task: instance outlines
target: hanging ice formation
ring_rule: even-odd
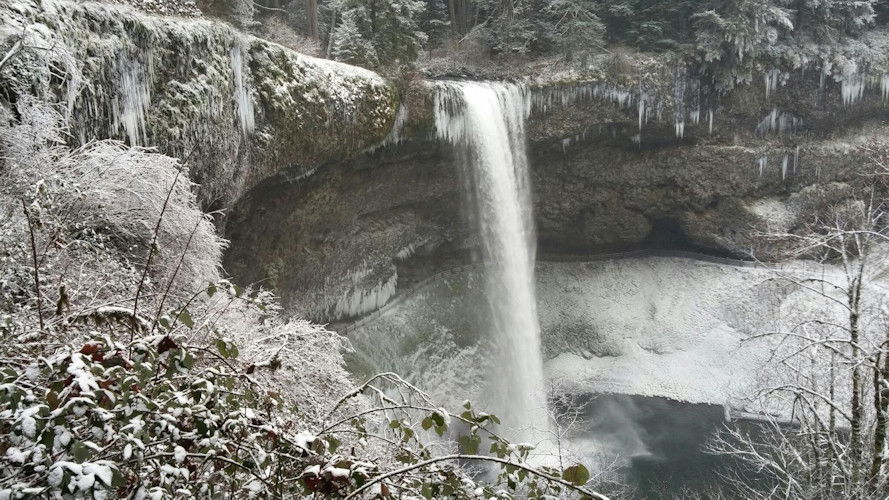
[[[880,82],[882,98],[883,102],[889,101],[889,74],[885,74],[881,76]]]
[[[399,106],[394,119],[392,127],[384,140],[382,144],[384,146],[400,144],[403,139],[403,134],[404,128],[408,115],[408,109],[407,104],[403,103],[399,105]]]
[[[770,114],[763,118],[756,128],[756,133],[762,135],[771,132],[785,133],[786,132],[794,132],[800,129],[804,124],[803,120],[792,115],[774,108]]]
[[[775,69],[767,71],[764,75],[765,85],[765,91],[767,99],[777,88],[779,81],[780,83],[781,72],[778,70]]]
[[[531,108],[536,112],[546,113],[552,106],[564,107],[595,99],[613,103],[625,108],[634,104],[638,99],[631,92],[607,85],[595,84],[575,84],[562,86],[550,85],[533,89],[530,93]]]
[[[369,271],[360,271],[352,274],[351,279],[353,286],[327,305],[328,316],[335,318],[352,318],[379,309],[391,299],[395,292],[398,279],[397,271],[386,279],[382,279],[369,288],[358,285],[368,276]]]
[[[513,439],[519,441],[535,441],[548,425],[543,378],[543,366],[535,297],[534,268],[536,246],[530,197],[528,165],[526,152],[525,121],[531,110],[532,98],[525,87],[516,84],[468,82],[438,82],[436,92],[435,121],[438,138],[454,145],[463,159],[470,192],[468,198],[475,202],[472,208],[481,239],[486,276],[486,295],[491,308],[497,375],[491,382],[497,397],[496,405],[504,418],[504,425],[515,430]]]
[[[843,102],[847,106],[855,104],[858,101],[863,98],[866,87],[866,77],[858,74],[845,75],[841,85],[841,90]]]
[[[150,90],[152,72],[140,63],[127,58],[120,62],[118,69],[119,73],[119,93],[112,105],[112,127],[117,135],[123,130],[131,146],[144,146],[148,145],[146,125],[146,116],[151,100]]]
[[[243,54],[245,50],[242,43],[237,43],[231,48],[230,55],[230,62],[233,78],[233,84],[234,100],[236,108],[238,120],[241,130],[244,135],[249,135],[254,131],[255,123],[254,109],[247,78],[245,73],[249,71],[246,67]]]
[[[764,171],[767,166],[768,160],[767,156],[762,156],[757,162],[757,164],[760,178],[763,175]]]
[[[880,79],[872,78],[865,72],[860,70],[858,65],[855,61],[847,63],[843,70],[841,84],[841,91],[843,103],[847,106],[855,104],[863,98],[869,84],[879,82],[884,100],[889,96],[889,82],[884,74]]]
[[[685,134],[685,123],[686,113],[685,108],[686,96],[686,92],[688,85],[684,67],[678,67],[674,73],[673,85],[674,103],[674,118],[675,134],[677,139],[683,139]]]
[[[536,113],[545,113],[554,107],[564,107],[594,99],[613,103],[626,110],[634,110],[636,114],[637,126],[640,133],[634,141],[641,142],[641,133],[645,125],[653,119],[660,121],[665,109],[664,101],[670,102],[669,96],[659,96],[657,92],[640,83],[637,90],[630,91],[606,84],[590,83],[589,84],[551,85],[536,87],[531,90],[531,101],[532,111]],[[702,106],[701,85],[697,79],[689,77],[685,68],[678,68],[674,73],[672,88],[673,113],[675,134],[678,139],[684,138],[687,124],[699,125],[706,109],[709,132],[713,133],[714,108]]]
[[[879,76],[872,76],[859,68],[858,64],[853,61],[848,63],[843,69],[842,74],[833,76],[840,83],[842,101],[845,106],[851,106],[863,99],[869,86],[880,86],[881,96],[884,102],[889,102],[889,74],[883,74]],[[767,97],[776,89],[781,80],[781,74],[779,70],[769,70],[764,76]],[[819,88],[823,88],[827,77],[831,75],[830,69],[826,68],[820,72]]]

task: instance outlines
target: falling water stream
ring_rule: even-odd
[[[515,441],[537,442],[547,426],[541,350],[534,284],[535,239],[530,197],[525,125],[531,104],[529,93],[525,87],[516,84],[479,82],[439,82],[436,94],[436,125],[439,138],[455,145],[464,166],[468,197],[471,201],[470,211],[479,231],[485,265],[487,294],[492,313],[493,339],[497,352],[491,379],[492,400]]]

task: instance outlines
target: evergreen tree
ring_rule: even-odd
[[[362,12],[363,8],[355,7],[344,12],[341,20],[334,30],[331,36],[331,56],[336,60],[361,66],[372,67],[378,65],[379,61],[377,53],[372,43],[366,39],[359,24],[367,18],[366,13]]]
[[[546,12],[553,18],[553,33],[557,46],[564,52],[566,59],[571,60],[579,57],[582,64],[586,63],[587,56],[592,52],[601,49],[604,45],[605,27],[595,12],[598,6],[591,0],[551,0]]]
[[[790,11],[783,7],[779,0],[741,0],[734,2],[727,2],[722,9],[717,10],[711,9],[694,15],[692,21],[696,34],[698,48],[705,62],[718,61],[740,64],[767,51],[775,45],[782,36],[791,33],[794,29]]]
[[[609,41],[628,44],[647,50],[675,49],[692,40],[693,36],[688,20],[693,13],[713,6],[714,0],[598,0],[599,8],[598,13],[606,26]]]
[[[386,65],[410,62],[415,60],[427,39],[426,34],[419,29],[418,20],[425,7],[421,0],[344,0],[342,7],[342,21],[334,30],[331,43],[331,55],[340,60],[353,57],[364,60],[363,65],[368,66]]]
[[[449,4],[448,0],[426,0],[424,12],[419,18],[419,25],[422,32],[426,34],[428,46],[433,47],[443,45],[447,40],[452,32],[452,26],[449,17]]]
[[[856,35],[872,24],[876,16],[874,8],[875,0],[795,0],[791,6],[796,12],[797,17],[796,23],[802,31],[814,33],[819,41],[826,42],[837,42],[845,35]]]
[[[537,40],[537,32],[533,21],[534,11],[530,4],[530,0],[494,0],[488,3],[489,20],[484,27],[484,33],[491,49],[496,54],[524,54],[530,51],[533,43]]]

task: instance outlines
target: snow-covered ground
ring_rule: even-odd
[[[673,256],[648,256],[585,262],[540,262],[537,267],[537,294],[547,376],[558,390],[576,393],[614,393],[665,397],[696,403],[723,404],[774,378],[764,367],[778,339],[744,340],[756,335],[786,330],[804,318],[842,314],[825,300],[781,277],[816,276],[843,282],[838,269],[809,262],[794,262],[778,266],[738,265]],[[487,389],[484,381],[497,376],[497,366],[491,366],[485,335],[487,316],[482,287],[474,267],[456,269],[428,281],[365,320],[344,329],[354,346],[353,368],[366,372],[388,370],[400,372],[448,404],[469,398],[483,403]]]
[[[787,288],[772,280],[775,270],[763,267],[745,267],[673,257],[649,257],[585,263],[541,263],[538,270],[538,294],[541,307],[540,317],[547,353],[547,374],[561,390],[581,393],[604,392],[667,397],[691,402],[725,404],[730,396],[750,388],[755,373],[763,360],[763,344],[740,342],[752,334],[779,329],[780,323],[779,310]]]

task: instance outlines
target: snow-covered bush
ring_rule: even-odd
[[[270,390],[257,379],[259,372],[280,370],[283,361],[273,350],[264,362],[245,362],[236,343],[218,337],[211,343],[189,343],[187,332],[204,327],[186,309],[180,309],[175,317],[162,318],[154,334],[144,318],[133,319],[126,310],[104,311],[83,320],[90,332],[83,339],[63,345],[52,342],[60,332],[3,331],[4,352],[0,360],[0,423],[5,456],[0,464],[0,497],[15,498],[38,495],[48,497],[207,498],[296,497],[315,493],[324,497],[384,497],[398,493],[416,493],[427,498],[512,497],[506,490],[536,498],[574,490],[589,497],[604,498],[584,489],[590,473],[579,464],[562,470],[530,467],[526,461],[533,446],[510,444],[491,431],[498,418],[474,410],[468,402],[459,416],[436,406],[421,392],[391,373],[378,376],[340,398],[317,424],[301,419],[299,408],[287,408],[283,394]],[[447,464],[456,460],[494,462],[502,467],[496,482],[478,485],[465,470]],[[459,453],[440,454],[424,444],[429,435],[444,436],[453,422],[463,425]],[[224,295],[228,301],[262,306],[228,284],[209,286],[206,295]],[[378,400],[374,407],[344,414],[348,402],[365,392]],[[369,460],[369,440],[385,444],[383,457]],[[400,397],[386,396],[386,386],[399,388]],[[479,455],[483,443],[490,448],[490,456]],[[126,331],[136,328],[132,341]]]
[[[148,263],[147,281],[166,287],[168,293],[179,293],[218,279],[223,242],[216,234],[212,222],[198,207],[188,173],[177,160],[163,155],[125,147],[119,143],[108,141],[92,143],[73,151],[61,144],[62,116],[50,105],[22,102],[18,106],[19,121],[0,129],[4,160],[1,175],[0,200],[9,217],[0,241],[4,241],[4,251],[26,253],[28,238],[23,237],[29,224],[40,229],[32,231],[48,273],[55,266],[69,266],[89,256],[98,265],[60,270],[54,289],[67,283],[71,296],[98,293],[96,277],[107,277],[110,270],[101,261],[118,259],[125,268],[132,262]],[[105,285],[113,286],[115,279],[106,279]],[[70,287],[76,282],[84,287]]]

